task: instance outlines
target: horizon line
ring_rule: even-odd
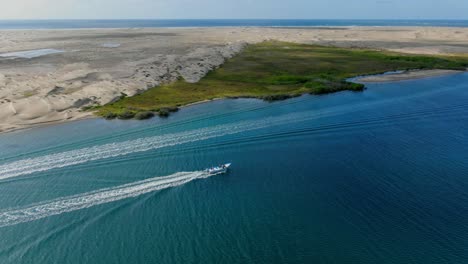
[[[435,18],[7,18],[5,19],[0,19],[0,21],[16,21],[20,20],[24,21],[41,20],[94,20],[98,21],[121,20],[336,20],[346,21],[349,20],[372,21],[387,21],[392,20],[399,21],[397,20],[418,21],[468,21],[468,19],[457,19]]]

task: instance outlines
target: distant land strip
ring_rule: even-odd
[[[209,73],[201,81],[194,83],[189,83],[182,79],[170,84],[158,86],[131,97],[123,94],[120,100],[103,106],[96,105],[87,107],[82,110],[93,110],[98,115],[108,119],[118,118],[123,119],[147,119],[157,114],[163,117],[168,116],[170,112],[177,111],[179,107],[198,102],[222,98],[256,98],[268,101],[282,100],[308,93],[317,95],[337,92],[346,90],[359,92],[365,89],[365,84],[349,82],[348,78],[365,75],[374,75],[392,71],[431,70],[439,76],[441,72],[448,73],[440,70],[465,71],[468,66],[468,58],[460,56],[435,56],[402,54],[393,52],[364,49],[341,48],[273,41],[268,41],[248,46],[238,55],[230,59],[223,65]],[[431,72],[408,73],[405,78],[417,78],[430,76]],[[396,80],[394,76],[379,80]],[[367,76],[368,81],[379,81]]]

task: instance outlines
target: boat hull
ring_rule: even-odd
[[[228,164],[224,164],[217,167],[215,167],[208,169],[204,170],[208,173],[213,175],[214,174],[221,174],[226,173],[231,165],[231,163],[226,163]]]

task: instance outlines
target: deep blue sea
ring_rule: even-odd
[[[305,96],[285,101],[270,103],[252,99],[222,100],[185,108],[166,119],[155,118],[147,121],[110,121],[95,119],[39,128],[0,135],[0,263],[97,263],[360,263],[364,264],[387,263],[468,263],[468,73],[449,76],[381,84],[370,84],[365,92],[344,92],[320,96]],[[228,174],[209,176],[202,169],[225,162],[234,163]]]
[[[131,28],[154,27],[235,27],[239,26],[280,27],[305,27],[344,26],[424,26],[447,27],[468,27],[468,20],[341,20],[323,19],[319,20],[315,19],[174,19],[156,20],[152,19],[142,20],[135,20],[0,20],[0,29],[56,29],[79,28]]]

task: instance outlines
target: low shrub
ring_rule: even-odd
[[[295,96],[291,95],[285,94],[279,94],[277,95],[269,95],[261,97],[261,99],[262,99],[269,102],[278,101],[289,99]]]
[[[162,117],[168,117],[170,114],[169,110],[164,108],[162,109],[160,109],[158,113],[159,116]]]
[[[355,83],[344,81],[328,81],[326,82],[311,82],[306,84],[305,87],[311,89],[310,94],[320,95],[321,94],[333,93],[335,92],[348,90],[353,91],[362,91],[366,88],[363,84]]]
[[[110,112],[106,113],[103,115],[104,118],[109,120],[111,119],[115,119],[117,116],[117,114]]]
[[[117,118],[122,119],[133,119],[131,118],[135,117],[135,113],[130,111],[125,111],[117,115]]]
[[[142,120],[152,118],[154,115],[154,113],[149,111],[145,111],[143,112],[139,112],[135,114],[134,118],[138,120]]]

